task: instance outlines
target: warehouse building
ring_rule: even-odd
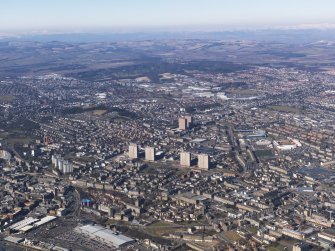
[[[93,225],[84,225],[86,226],[77,227],[75,230],[76,232],[86,236],[91,239],[101,242],[108,246],[112,248],[119,248],[124,247],[132,244],[136,241],[135,240],[125,236],[116,232],[114,232],[101,226]]]

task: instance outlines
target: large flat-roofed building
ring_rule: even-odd
[[[181,166],[190,167],[191,165],[191,156],[190,152],[181,152],[180,155],[180,164]]]
[[[48,223],[57,219],[57,217],[53,216],[46,216],[44,217],[37,222],[35,223],[34,224],[35,227],[38,227]]]
[[[121,234],[112,231],[101,226],[95,225],[84,225],[86,226],[77,227],[75,230],[76,232],[85,236],[86,236],[91,239],[102,243],[108,246],[112,249],[113,248],[119,248],[124,247],[132,244],[136,241],[135,240]]]
[[[5,241],[10,242],[16,244],[18,244],[24,241],[26,239],[19,237],[12,236],[8,236],[4,238]]]
[[[210,164],[209,160],[209,156],[206,154],[199,154],[198,157],[198,167],[201,169],[208,170],[209,168],[209,164]]]
[[[282,233],[282,234],[290,237],[296,239],[301,240],[305,239],[305,233],[286,228],[283,228]]]
[[[318,232],[318,237],[328,241],[333,242],[335,243],[335,228],[329,228],[325,230],[319,233]]]
[[[19,231],[23,228],[29,225],[31,225],[40,220],[30,217],[29,217],[25,219],[15,223],[16,224],[11,225],[10,228],[10,229],[15,231]]]
[[[131,143],[129,146],[129,150],[128,154],[129,158],[134,158],[132,159],[138,158],[138,148],[137,144]]]
[[[30,217],[15,223],[9,227],[10,229],[14,231],[18,231],[22,233],[25,233],[35,228],[39,227],[56,219],[58,217],[52,216],[45,216],[44,218],[38,219]]]
[[[150,161],[155,161],[155,148],[153,147],[146,147],[145,150],[145,160]]]

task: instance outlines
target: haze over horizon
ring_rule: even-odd
[[[217,31],[243,29],[253,29],[286,28],[290,29],[301,28],[335,28],[335,17],[333,13],[335,2],[330,0],[315,1],[311,0],[299,0],[291,1],[287,0],[277,1],[256,0],[252,1],[237,0],[233,2],[224,0],[186,0],[180,1],[176,0],[164,1],[145,0],[141,1],[126,0],[122,1],[108,0],[91,1],[87,0],[67,0],[52,1],[32,0],[28,1],[20,0],[13,0],[9,1],[0,1],[0,7],[2,14],[0,18],[0,33],[11,34],[21,34],[42,33],[46,34],[58,32],[131,32],[154,31],[175,31],[179,32],[190,31]]]

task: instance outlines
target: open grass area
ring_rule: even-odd
[[[7,132],[0,132],[0,138],[7,138],[8,134]]]
[[[281,251],[284,249],[278,248],[276,247],[278,246],[270,246],[266,248],[268,249],[266,250],[271,251]]]
[[[232,242],[238,241],[243,239],[242,237],[238,235],[236,231],[228,231],[224,233],[224,236]]]
[[[301,111],[300,109],[295,107],[283,105],[276,105],[274,106],[269,106],[268,108],[272,110],[281,112],[294,113],[300,113]]]
[[[18,144],[20,145],[27,144],[33,141],[34,140],[30,137],[22,136],[18,136],[16,137],[11,137],[6,139],[7,143],[10,145],[14,145]]]
[[[107,113],[109,111],[105,110],[94,110],[92,113],[94,114],[92,115],[101,116]]]
[[[176,175],[179,176],[187,174],[189,171],[187,168],[180,168],[176,171]]]
[[[113,119],[116,121],[121,121],[119,122],[129,121],[130,119],[130,118],[123,116],[117,116],[117,117]]]
[[[254,89],[228,89],[224,91],[227,92],[225,93],[232,94],[247,95],[257,95],[258,93],[258,91]]]
[[[276,244],[273,244],[267,247],[266,250],[273,251],[285,251],[287,250],[285,246],[278,243],[274,243]]]
[[[161,236],[170,234],[181,231],[185,231],[186,229],[185,227],[179,226],[177,224],[166,222],[158,221],[160,222],[156,222],[146,227],[145,230],[148,234],[161,237]]]
[[[197,226],[201,225],[204,226],[208,226],[208,224],[206,220],[204,219],[199,219],[201,220],[193,221],[184,221],[178,222],[178,225],[181,225],[187,227]]]
[[[16,99],[16,97],[12,95],[0,95],[0,102],[10,102]]]
[[[96,161],[96,158],[92,156],[83,156],[79,157],[69,154],[65,156],[64,159],[72,161],[87,162],[92,162]]]
[[[156,221],[158,222],[155,222],[147,226],[147,228],[151,228],[164,227],[171,227],[178,226],[178,225],[173,223],[161,221]]]
[[[0,132],[0,139],[3,139],[7,144],[12,145],[16,145],[16,144],[20,145],[27,144],[33,141],[35,139],[31,137],[24,134],[24,132],[16,130],[12,130],[11,132]]]
[[[154,167],[150,166],[147,167],[143,170],[141,171],[145,174],[155,173],[156,171]]]
[[[109,220],[105,223],[108,225],[115,225],[122,226],[126,226],[130,225],[130,222],[117,220],[111,219],[107,219]]]
[[[146,76],[142,76],[144,77],[140,77],[136,78],[136,81],[143,82],[148,82],[152,80],[148,77]]]
[[[258,228],[255,226],[250,226],[246,228],[247,230],[248,231],[253,234],[257,234],[257,232]]]
[[[267,249],[267,250],[276,251],[292,250],[293,246],[297,241],[298,240],[287,237],[284,237],[284,239],[282,239],[279,241],[268,246]]]

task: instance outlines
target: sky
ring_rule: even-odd
[[[299,26],[304,27],[335,27],[335,0],[0,0],[0,32],[14,33],[45,32],[77,32],[100,31],[115,31],[119,32],[159,30],[194,31],[218,31],[230,29],[243,29],[289,27]]]

